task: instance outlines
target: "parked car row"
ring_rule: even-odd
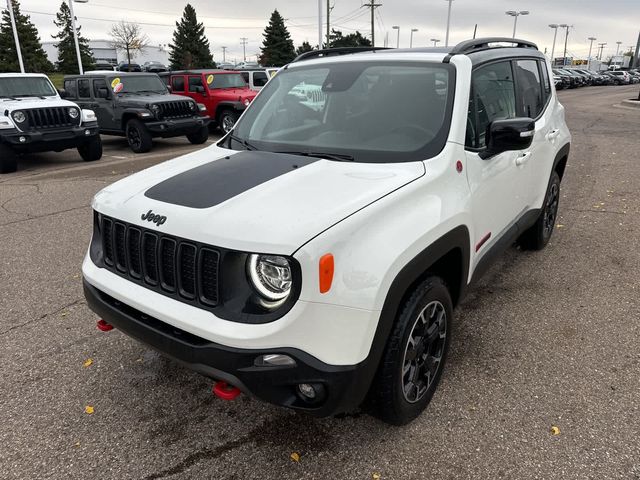
[[[586,69],[564,68],[555,68],[553,71],[556,89],[571,88],[575,88],[583,86],[600,85],[626,85],[640,82],[640,73],[636,70],[625,71],[621,70],[602,71],[598,72]]]

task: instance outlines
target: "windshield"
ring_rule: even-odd
[[[240,74],[207,74],[206,78],[209,90],[217,89],[228,88],[247,88],[246,82],[242,78]]]
[[[8,77],[0,78],[0,97],[29,97],[52,96],[58,95],[56,91],[53,87],[48,79],[41,77],[27,77],[22,76],[18,77]]]
[[[160,93],[164,94],[168,93],[166,86],[157,75],[125,75],[121,76],[116,76],[109,78],[110,86],[115,93]]]
[[[359,162],[397,162],[423,160],[439,153],[447,139],[453,98],[455,70],[451,65],[407,62],[348,62],[339,62],[306,67],[300,66],[281,70],[266,86],[235,127],[233,149],[243,141],[260,150],[308,154],[319,153],[348,156]]]

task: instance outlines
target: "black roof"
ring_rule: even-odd
[[[103,71],[92,71],[86,72],[82,75],[78,74],[65,75],[64,78],[80,78],[88,76],[107,76],[105,75],[122,77],[131,76],[140,76],[157,75],[157,73],[149,72],[138,72],[116,71],[105,70]]]
[[[160,72],[159,75],[166,76],[172,74],[204,74],[202,73],[209,74],[222,74],[235,73],[230,70],[226,70],[215,68],[210,69],[191,69],[170,71]]]
[[[409,53],[434,53],[447,54],[443,61],[447,64],[453,55],[468,55],[473,64],[483,63],[490,60],[516,56],[525,56],[545,58],[543,54],[539,51],[536,44],[526,40],[503,37],[486,37],[464,41],[452,47],[422,47],[406,49],[398,49],[382,47],[350,47],[310,51],[300,55],[291,63],[316,58],[368,52],[379,54]]]

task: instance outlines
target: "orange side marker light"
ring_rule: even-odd
[[[320,293],[325,293],[329,291],[331,287],[334,273],[334,258],[332,254],[329,253],[322,256],[319,261],[319,285]]]

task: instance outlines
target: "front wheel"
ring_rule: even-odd
[[[130,119],[126,125],[126,136],[128,144],[134,153],[145,153],[151,150],[152,146],[152,137],[145,125],[140,121],[136,119]]]
[[[220,128],[225,134],[230,132],[233,128],[235,124],[239,117],[239,116],[236,112],[226,109],[228,110],[223,110],[220,114],[217,122]]]
[[[369,399],[375,415],[385,422],[394,425],[404,425],[419,416],[429,403],[436,389],[442,374],[449,347],[453,309],[451,297],[448,288],[442,279],[436,276],[429,276],[413,290],[404,304],[391,333],[377,373],[369,394]]]
[[[553,233],[557,217],[560,195],[560,178],[557,172],[553,170],[548,186],[544,201],[543,208],[538,218],[534,224],[521,235],[519,244],[524,248],[532,250],[541,250],[547,245]]]
[[[77,150],[84,161],[94,161],[98,160],[102,157],[103,151],[101,139],[100,135],[96,135],[96,136],[86,143],[78,146]]]
[[[205,143],[208,139],[209,135],[209,130],[207,126],[202,126],[198,131],[193,133],[187,134],[187,138],[191,143],[196,145]]]
[[[11,173],[17,171],[17,157],[13,150],[7,146],[0,144],[0,174]]]

